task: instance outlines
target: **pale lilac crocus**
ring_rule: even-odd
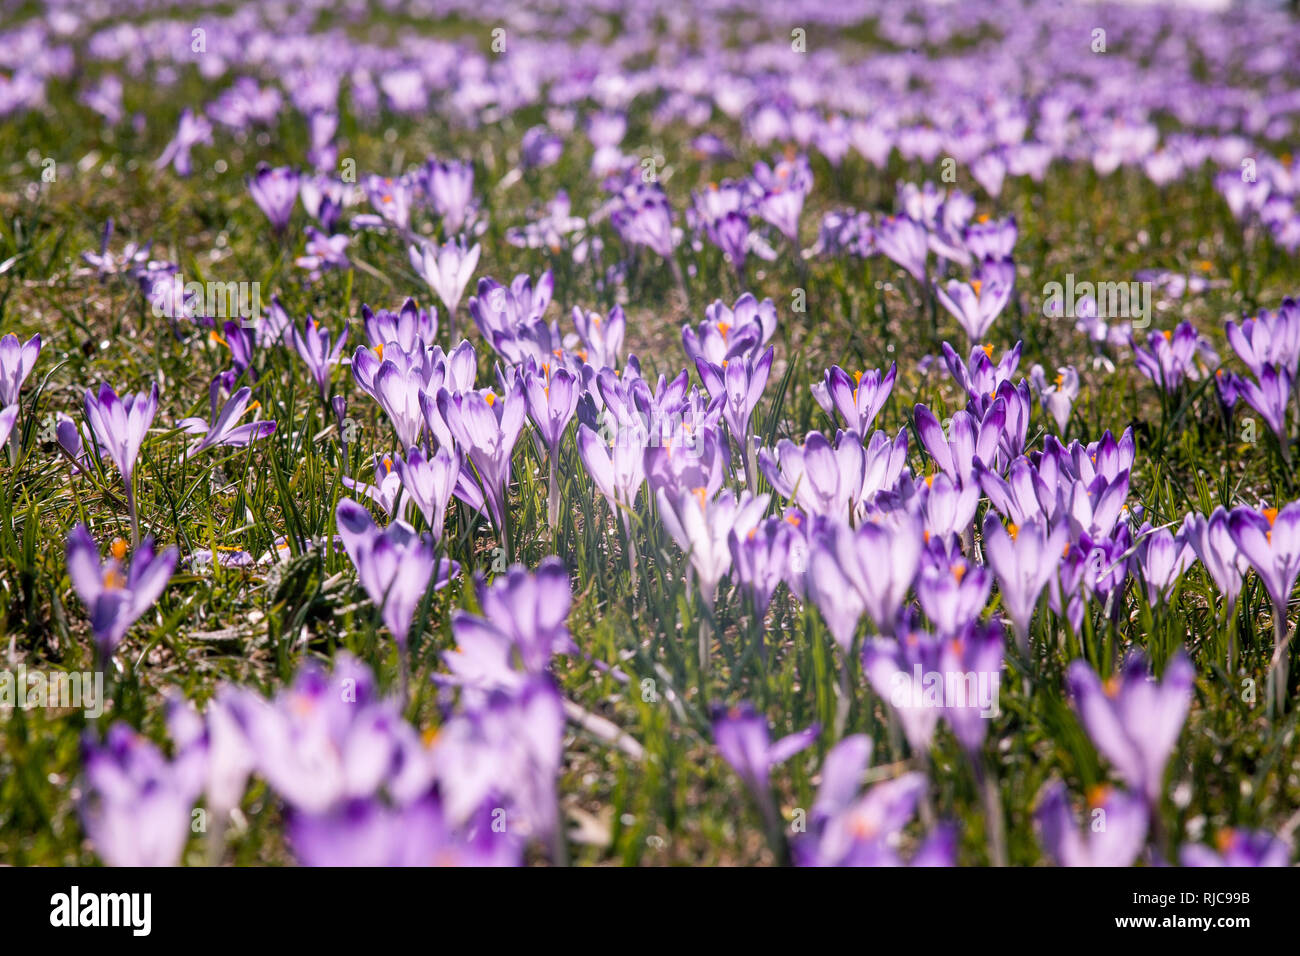
[[[867,520],[856,530],[837,522],[815,543],[810,555],[808,584],[810,597],[821,611],[833,638],[845,652],[850,648],[862,614],[866,612],[881,634],[891,635],[895,632],[904,600],[918,572],[924,537],[920,521],[916,516],[900,513],[878,520]]]
[[[443,534],[446,510],[460,480],[461,462],[459,455],[452,447],[444,445],[428,458],[418,446],[410,447],[405,460],[399,457],[393,462],[393,469],[401,483],[401,487],[415,504],[431,530],[435,541],[440,541]]]
[[[317,385],[322,402],[328,404],[331,390],[331,369],[338,364],[349,331],[345,328],[331,347],[331,331],[318,324],[312,316],[308,315],[301,333],[295,324],[290,329],[293,346],[308,368],[309,373]]]
[[[1215,839],[1215,850],[1200,844],[1186,844],[1180,849],[1179,862],[1183,867],[1285,867],[1289,865],[1292,849],[1288,842],[1263,830],[1248,830],[1229,828],[1217,832]]]
[[[212,413],[211,422],[197,417],[186,418],[177,423],[178,427],[190,434],[200,436],[187,450],[188,457],[193,457],[205,450],[219,446],[244,447],[275,432],[277,423],[273,420],[259,420],[240,425],[236,424],[250,408],[251,389],[245,385],[232,395],[218,413],[216,409],[217,390],[215,381],[212,393]],[[256,409],[260,403],[253,402],[251,408]]]
[[[1285,703],[1290,639],[1287,630],[1287,611],[1290,595],[1300,574],[1300,500],[1278,509],[1268,508],[1258,511],[1244,507],[1234,508],[1229,517],[1229,529],[1238,548],[1262,580],[1273,604],[1274,636],[1274,653],[1267,676],[1272,689],[1271,706],[1280,712]]]
[[[106,454],[117,467],[124,480],[127,506],[132,527],[132,544],[138,544],[139,536],[134,483],[134,469],[140,448],[157,412],[158,400],[158,385],[154,384],[149,393],[135,393],[120,399],[114,390],[105,383],[101,385],[98,394],[88,389],[85,395],[85,415],[96,443],[102,453]]]
[[[618,368],[621,361],[623,342],[626,329],[626,320],[622,307],[616,304],[604,319],[597,313],[574,306],[572,315],[575,328],[585,348],[585,354],[578,353],[584,361],[598,371],[605,368]]]
[[[408,250],[411,265],[442,302],[447,310],[450,341],[454,342],[456,334],[456,313],[460,302],[478,264],[481,248],[477,243],[467,247],[463,237],[438,246],[423,240],[419,245],[411,245]]]
[[[32,371],[40,354],[42,344],[40,334],[35,334],[22,344],[15,334],[9,333],[0,338],[0,406],[6,407],[19,404],[22,386]]]
[[[444,558],[435,561],[433,538],[418,534],[408,525],[396,520],[384,529],[378,528],[367,511],[351,499],[344,498],[339,501],[336,511],[338,530],[345,550],[358,572],[359,580],[374,604],[380,608],[381,617],[401,648],[406,647],[417,608],[432,582],[434,590],[444,587],[459,570],[459,564]]]
[[[794,532],[791,524],[782,518],[770,517],[741,535],[732,529],[729,541],[733,564],[738,582],[751,599],[757,623],[761,625],[777,585],[782,580],[789,563],[789,548]]]
[[[165,588],[177,564],[178,550],[172,546],[159,554],[155,552],[152,538],[147,538],[136,547],[128,568],[123,563],[128,551],[125,541],[119,538],[113,542],[108,559],[101,562],[98,546],[86,527],[78,523],[69,535],[66,554],[69,577],[89,616],[98,652],[106,659],[112,654],[130,627],[154,605]]]
[[[1046,527],[1040,522],[1005,527],[995,514],[990,513],[985,517],[982,540],[985,556],[997,579],[1002,600],[1022,651],[1028,652],[1029,625],[1039,598],[1051,578],[1055,576],[1069,538],[1067,526]]]
[[[561,502],[559,480],[559,449],[566,430],[576,411],[580,388],[576,378],[568,369],[561,368],[552,373],[548,363],[541,371],[525,370],[522,375],[528,412],[536,433],[547,449],[549,470],[548,487],[548,525],[553,529],[558,526]]]
[[[1181,532],[1176,535],[1166,527],[1152,530],[1140,539],[1136,552],[1137,566],[1141,571],[1148,603],[1154,606],[1167,598],[1178,581],[1194,559],[1193,549]]]
[[[978,269],[969,283],[958,280],[949,281],[945,286],[935,285],[936,296],[945,309],[957,319],[972,345],[984,339],[988,331],[1009,302],[1014,288],[1014,269],[1009,260],[988,260]]]
[[[198,795],[195,777],[180,759],[169,762],[155,745],[122,722],[112,724],[102,746],[88,730],[81,743],[86,787],[78,809],[89,840],[102,861],[112,867],[154,867],[178,865],[190,834],[191,810]]]
[[[436,399],[437,410],[448,427],[458,446],[468,457],[476,471],[487,506],[505,547],[509,548],[507,496],[512,473],[512,454],[526,416],[526,403],[521,382],[517,379],[504,397],[490,391],[467,391],[453,395],[444,388],[439,390]]]
[[[288,224],[298,197],[300,185],[300,173],[289,167],[272,167],[260,162],[254,174],[248,181],[248,188],[256,204],[268,217],[276,233],[283,233]]]
[[[1147,661],[1139,652],[1129,656],[1119,672],[1104,683],[1084,660],[1076,660],[1069,667],[1068,682],[1074,706],[1092,742],[1108,760],[1122,779],[1145,799],[1149,807],[1155,808],[1162,792],[1165,769],[1183,726],[1193,694],[1195,673],[1186,656],[1179,652],[1168,664],[1162,681],[1158,683],[1149,676]]]
[[[880,220],[876,233],[877,248],[887,257],[908,272],[919,283],[925,283],[927,261],[929,249],[928,236],[925,226],[907,215],[885,217]]]
[[[1098,786],[1089,791],[1084,830],[1080,830],[1070,806],[1069,795],[1063,782],[1053,780],[1040,794],[1034,819],[1040,845],[1057,865],[1065,867],[1128,867],[1136,861],[1145,843],[1148,824],[1148,812],[1144,801],[1114,787]]]
[[[427,310],[419,308],[414,299],[408,297],[397,312],[380,309],[376,311],[363,304],[361,309],[367,341],[372,348],[396,342],[405,353],[414,353],[434,344],[438,327],[437,310]]]
[[[850,374],[836,365],[825,372],[824,380],[811,386],[812,394],[824,411],[834,420],[836,413],[842,416],[847,430],[862,436],[868,435],[877,415],[891,394],[897,371],[897,363],[892,363],[888,372],[882,374],[878,369]]]
[[[1201,515],[1188,515],[1183,526],[1183,535],[1191,545],[1196,555],[1227,602],[1227,613],[1230,618],[1243,584],[1243,579],[1250,566],[1249,561],[1239,550],[1229,527],[1229,513],[1220,505],[1208,517]]]

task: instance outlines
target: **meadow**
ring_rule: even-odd
[[[1282,8],[863,0],[803,3],[394,0],[383,3],[0,3],[0,726],[0,863],[19,865],[1292,865],[1300,811],[1296,582],[1300,574],[1300,157],[1300,24]]]

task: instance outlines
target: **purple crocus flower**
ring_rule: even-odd
[[[194,146],[203,143],[209,145],[213,143],[211,123],[202,115],[196,115],[190,108],[182,110],[176,135],[166,146],[163,153],[154,164],[154,168],[162,169],[171,164],[178,176],[188,177],[192,171],[191,151]]]
[[[1280,611],[1284,620],[1291,592],[1300,573],[1300,500],[1286,505],[1282,509],[1266,508],[1259,511],[1244,507],[1234,508],[1228,519],[1231,535],[1241,553],[1260,576],[1275,608]]]
[[[943,640],[931,635],[910,630],[897,638],[870,638],[864,644],[862,650],[862,669],[872,687],[897,715],[905,737],[913,751],[920,753],[928,751],[943,712],[940,662]],[[926,703],[926,675],[939,675],[939,687],[931,689],[931,702]]]
[[[756,527],[767,507],[769,496],[765,494],[755,496],[746,491],[739,498],[728,488],[711,499],[704,487],[683,493],[678,499],[670,499],[663,488],[656,495],[662,521],[679,548],[688,555],[692,569],[698,577],[701,595],[707,607],[712,609],[718,583],[731,567],[731,553],[729,539],[732,534],[743,536]]]
[[[1064,782],[1054,781],[1045,787],[1040,795],[1034,818],[1040,844],[1057,865],[1067,867],[1127,867],[1134,863],[1144,846],[1148,827],[1148,812],[1143,800],[1110,786],[1096,786],[1088,794],[1088,814],[1083,832],[1077,826]]]
[[[959,556],[950,563],[928,564],[922,569],[916,584],[917,596],[922,609],[940,635],[955,635],[979,617],[986,603],[992,584],[992,578],[987,568],[979,565],[971,565]]]
[[[463,237],[437,246],[426,241],[410,246],[408,251],[411,265],[443,303],[447,310],[450,340],[455,342],[455,316],[460,302],[478,264],[481,249],[477,243],[468,248]]]
[[[981,421],[966,411],[958,411],[952,416],[946,436],[941,423],[927,407],[919,404],[914,407],[914,418],[917,431],[923,445],[940,469],[952,479],[962,485],[972,484],[976,476],[974,465],[975,460],[991,466],[1006,420],[1006,404],[999,399],[991,405]]]
[[[436,310],[420,309],[413,298],[407,298],[398,311],[394,312],[383,309],[372,311],[369,306],[363,304],[361,309],[368,343],[373,348],[395,343],[406,353],[416,353],[435,343],[438,326]]]
[[[1285,368],[1266,366],[1258,374],[1258,382],[1243,377],[1234,379],[1239,396],[1260,414],[1281,443],[1285,455],[1289,457],[1289,438],[1286,415],[1293,388],[1292,375]]]
[[[936,285],[935,290],[938,300],[959,322],[972,344],[981,341],[1009,301],[1014,287],[1014,268],[1009,260],[988,260],[981,265],[969,283],[956,280],[948,282],[945,287]]]
[[[1029,627],[1035,607],[1044,588],[1056,573],[1069,539],[1067,526],[1048,527],[1039,522],[1005,527],[995,514],[990,513],[984,520],[982,542],[987,561],[997,578],[1003,605],[1011,619],[1016,638],[1022,650],[1027,651]]]
[[[472,164],[453,160],[448,161],[430,160],[426,166],[425,175],[426,188],[434,210],[443,218],[444,234],[458,233],[466,223],[473,201],[474,170]]]
[[[1267,508],[1259,512],[1243,507],[1234,508],[1229,517],[1229,529],[1238,549],[1250,563],[1263,582],[1273,604],[1274,651],[1268,674],[1270,689],[1270,707],[1280,712],[1284,705],[1286,696],[1290,638],[1287,632],[1287,611],[1290,595],[1300,574],[1300,500],[1280,508]]]
[[[145,436],[156,414],[158,402],[158,385],[154,384],[149,393],[136,393],[120,399],[112,388],[104,382],[97,395],[88,389],[85,395],[85,415],[98,448],[116,465],[123,478],[134,543],[139,541],[133,475],[137,457]]]
[[[417,446],[410,447],[406,459],[396,458],[393,468],[405,492],[415,504],[431,530],[435,541],[441,540],[444,528],[446,510],[461,475],[461,462],[459,456],[451,447],[444,445],[428,459]]]
[[[816,740],[820,728],[816,724],[772,742],[767,721],[750,703],[746,702],[731,708],[715,706],[711,717],[714,739],[720,754],[749,788],[761,797],[770,793],[770,770],[808,747]]]
[[[346,235],[328,235],[309,225],[304,232],[307,239],[304,250],[304,255],[295,259],[295,266],[308,271],[308,280],[313,282],[318,280],[324,272],[333,269],[347,269],[352,266],[347,254],[347,249],[353,239]]]
[[[842,416],[847,430],[862,436],[868,435],[877,415],[891,394],[897,371],[897,364],[893,363],[888,371],[882,375],[881,371],[854,372],[852,376],[837,365],[826,371],[823,382],[811,385],[812,394],[824,411],[834,420],[837,411]]]
[[[559,447],[569,423],[576,412],[580,389],[577,378],[564,367],[552,373],[547,363],[540,372],[525,370],[522,375],[528,411],[539,439],[547,447],[549,470],[548,499],[548,523],[551,528],[558,526],[561,504],[559,481]]]
[[[98,651],[106,658],[110,657],[131,625],[152,607],[164,590],[177,564],[178,550],[173,546],[156,555],[152,538],[146,538],[136,549],[128,569],[122,565],[128,550],[126,542],[121,537],[113,541],[109,558],[101,563],[98,546],[86,527],[78,523],[69,534],[66,553],[69,577],[89,616]]]
[[[364,507],[345,497],[339,501],[336,511],[338,529],[345,550],[357,569],[360,582],[374,603],[380,607],[382,619],[400,646],[405,648],[418,605],[428,589],[431,579],[435,590],[443,588],[460,569],[457,563],[444,558],[437,561],[436,575],[433,543],[431,538],[417,534],[410,526],[396,520],[381,531]]]
[[[927,786],[924,773],[910,772],[860,793],[860,784],[869,763],[872,747],[870,740],[861,734],[845,737],[828,752],[821,768],[821,783],[809,819],[810,831],[798,840],[793,852],[799,866],[843,867],[894,866],[904,865],[897,848],[901,831],[915,815]],[[952,865],[955,860],[955,832],[948,826],[938,826],[917,850],[910,863],[915,866]]]
[[[331,368],[338,364],[349,331],[345,328],[331,348],[331,332],[318,324],[312,316],[308,315],[301,333],[295,324],[291,328],[292,342],[296,351],[306,364],[313,379],[317,384],[322,401],[328,404],[331,390]]]
[[[1287,297],[1276,312],[1262,310],[1257,318],[1245,319],[1239,327],[1236,322],[1229,320],[1224,327],[1228,342],[1247,367],[1259,378],[1268,367],[1288,372],[1293,379],[1300,370],[1300,303]]]
[[[865,611],[882,635],[894,634],[905,597],[918,573],[923,543],[923,530],[918,518],[901,513],[881,520],[867,520],[855,531],[846,525],[835,523],[815,542],[810,555],[808,583],[810,597],[820,610],[834,639],[846,652],[851,646],[861,616]]]
[[[791,524],[782,518],[772,517],[763,521],[743,534],[739,534],[733,529],[729,541],[733,564],[739,584],[751,598],[757,620],[762,622],[776,587],[783,578],[789,563],[789,548],[794,532]]]
[[[521,142],[521,161],[525,169],[541,168],[554,164],[563,152],[563,141],[544,126],[534,126],[526,131]]]
[[[615,201],[610,216],[611,224],[625,243],[631,246],[644,245],[664,259],[671,262],[676,241],[673,231],[671,207],[661,187],[656,183],[648,184],[639,182],[626,188]]]
[[[1145,583],[1147,602],[1153,606],[1165,599],[1194,559],[1194,553],[1190,543],[1180,532],[1177,536],[1167,528],[1150,530],[1140,539],[1136,554],[1137,563]]]
[[[1068,682],[1075,709],[1094,745],[1108,759],[1122,779],[1142,796],[1150,807],[1156,806],[1162,792],[1165,768],[1183,726],[1192,697],[1195,673],[1188,659],[1180,652],[1168,663],[1162,682],[1157,683],[1149,677],[1146,659],[1139,653],[1132,654],[1123,664],[1120,672],[1103,683],[1084,660],[1076,660],[1069,667]]]
[[[18,337],[11,333],[0,338],[0,406],[7,407],[19,403],[23,384],[33,369],[39,356],[42,344],[40,334],[33,335],[27,342],[20,344]]]
[[[215,381],[212,393],[211,423],[198,417],[186,418],[177,423],[178,427],[190,434],[202,436],[189,446],[187,454],[192,457],[207,449],[220,446],[244,447],[275,432],[277,423],[273,420],[259,420],[240,425],[235,424],[249,408],[251,389],[246,386],[241,388],[230,397],[218,414],[216,406],[218,392]],[[261,404],[254,402],[251,407],[255,409]]]
[[[622,357],[623,340],[626,329],[626,319],[621,306],[615,305],[605,320],[595,312],[585,311],[575,305],[572,313],[575,328],[585,347],[585,354],[579,351],[579,357],[598,372],[605,368],[618,368]]]
[[[711,398],[724,397],[722,411],[732,437],[742,449],[750,448],[749,435],[750,419],[761,397],[769,377],[775,351],[770,347],[759,357],[734,358],[719,366],[697,359],[696,366],[702,381]]]
[[[1177,390],[1185,379],[1195,379],[1200,375],[1194,363],[1203,341],[1190,322],[1183,322],[1174,331],[1154,332],[1149,335],[1147,347],[1143,348],[1134,342],[1132,346],[1135,362],[1139,371],[1167,392],[1171,393]]]
[[[467,655],[481,660],[484,656],[481,644],[491,645],[502,659],[509,662],[516,653],[525,673],[541,675],[555,654],[572,654],[578,651],[565,623],[573,600],[568,573],[561,558],[549,556],[532,572],[519,563],[512,566],[489,586],[481,575],[476,576],[475,584],[482,616],[456,611],[452,617],[452,630],[458,645],[456,649],[443,655],[453,674],[465,677],[469,674],[458,662]],[[490,689],[490,675],[479,673],[479,689]]]
[[[1248,560],[1239,550],[1230,530],[1228,513],[1223,507],[1217,507],[1208,518],[1201,515],[1188,515],[1183,526],[1182,533],[1226,600],[1229,618],[1242,587],[1244,575],[1250,566]]]
[[[255,173],[248,181],[248,187],[255,202],[266,215],[277,233],[283,233],[288,224],[298,197],[300,185],[300,177],[297,171],[288,167],[272,167],[260,162]]]
[[[926,279],[926,266],[929,249],[926,227],[907,215],[883,217],[877,226],[876,239],[877,248],[892,261],[912,275],[917,282],[924,283]]]
[[[1216,833],[1216,850],[1200,844],[1187,844],[1180,849],[1179,862],[1183,867],[1284,867],[1289,865],[1292,849],[1286,841],[1263,830],[1244,830],[1229,828]]]
[[[155,745],[123,723],[113,723],[102,746],[88,730],[82,744],[86,789],[78,810],[95,853],[108,865],[116,867],[178,866],[190,832],[191,810],[198,795],[195,778],[181,759],[169,762]]]
[[[436,399],[437,410],[449,428],[457,444],[465,453],[475,468],[488,509],[499,532],[504,535],[507,516],[506,499],[512,471],[512,454],[525,419],[526,407],[522,383],[517,379],[503,398],[489,390],[484,392],[469,391],[453,395],[444,388],[438,391]]]

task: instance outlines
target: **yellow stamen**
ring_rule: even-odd
[[[960,584],[967,570],[967,566],[962,562],[957,562],[951,567],[951,572],[956,582]]]
[[[1103,784],[1099,784],[1092,787],[1088,790],[1086,795],[1089,806],[1093,808],[1101,807],[1109,798],[1112,791],[1110,786]]]
[[[103,572],[102,580],[102,584],[105,590],[115,591],[123,589],[126,585],[126,580],[120,569],[115,566],[111,566]]]
[[[374,350],[378,359],[382,362],[384,353],[384,345],[381,343],[375,346]]]
[[[490,407],[494,406],[497,397],[494,392],[489,391],[485,393],[484,397],[486,402]]]
[[[1014,523],[1010,523],[1007,527],[1008,533],[1013,541],[1017,539],[1018,535],[1018,526]]]
[[[992,358],[994,347],[992,343],[982,345],[982,348],[988,358]]]
[[[970,283],[977,297],[980,295],[982,284],[981,280],[972,280]]]
[[[110,546],[110,552],[116,560],[121,561],[126,557],[128,549],[128,543],[124,538],[116,537],[112,542]]]
[[[704,487],[696,487],[692,492],[696,497],[698,499],[701,510],[704,511],[706,507],[707,495],[707,489]]]

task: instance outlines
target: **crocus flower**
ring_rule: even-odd
[[[20,343],[17,336],[11,333],[0,338],[0,406],[16,405],[19,401],[23,384],[33,369],[41,351],[41,338],[39,334],[34,335],[24,343]]]
[[[891,393],[897,373],[897,364],[893,363],[888,371],[882,375],[881,371],[855,372],[851,376],[837,365],[826,371],[823,382],[811,385],[812,394],[824,411],[834,419],[837,412],[842,416],[847,430],[862,436],[868,435],[876,417]]]
[[[1262,376],[1267,367],[1287,371],[1293,379],[1300,370],[1300,303],[1291,298],[1285,298],[1277,312],[1262,310],[1256,318],[1246,319],[1239,325],[1230,319],[1226,324],[1225,330],[1228,341],[1240,358],[1257,377]]]
[[[1259,374],[1258,382],[1243,377],[1234,379],[1239,396],[1261,415],[1282,444],[1285,454],[1289,456],[1289,436],[1286,419],[1287,408],[1292,394],[1292,375],[1285,369],[1266,365]]]
[[[85,395],[85,415],[97,446],[117,467],[123,478],[134,541],[139,539],[133,478],[134,469],[140,448],[157,411],[158,387],[155,383],[149,393],[136,393],[121,399],[107,383],[101,385],[97,395],[88,389]]]
[[[939,663],[942,651],[942,640],[932,635],[910,630],[897,638],[871,638],[862,647],[862,669],[872,687],[897,715],[905,737],[913,751],[921,753],[927,752],[943,713],[942,696],[942,674]],[[938,688],[931,688],[931,702],[927,703],[925,695],[927,675],[933,680],[937,676]]]
[[[586,349],[586,355],[579,353],[581,358],[599,372],[602,368],[619,368],[627,319],[620,305],[614,305],[606,319],[594,312],[586,311],[575,305],[572,313],[574,325]]]
[[[940,635],[954,635],[978,618],[986,603],[993,580],[987,568],[969,564],[960,557],[949,563],[924,566],[916,583],[917,596],[921,607]]]
[[[897,847],[899,834],[915,815],[926,787],[925,775],[913,771],[860,792],[861,781],[870,761],[871,741],[863,735],[851,735],[838,742],[827,754],[821,769],[822,781],[809,818],[810,830],[794,844],[795,861],[801,866],[902,866]],[[912,865],[952,865],[955,857],[955,832],[949,827],[939,826],[913,855]]]
[[[156,555],[153,540],[147,537],[136,549],[128,568],[123,565],[128,549],[124,539],[114,539],[108,560],[101,562],[98,546],[86,527],[78,523],[69,535],[66,552],[69,577],[88,614],[98,650],[106,658],[112,654],[130,627],[153,606],[165,588],[177,564],[178,550],[173,546]]]
[[[919,404],[914,407],[914,418],[917,431],[926,450],[939,468],[952,479],[962,485],[971,484],[975,478],[974,461],[988,465],[992,463],[1006,419],[1006,404],[996,400],[980,421],[966,411],[958,411],[952,416],[946,436],[941,423],[927,407]]]
[[[309,314],[300,333],[296,325],[290,327],[294,348],[306,364],[313,379],[317,384],[322,401],[328,404],[330,393],[332,367],[339,364],[341,353],[349,331],[345,328],[331,348],[331,331],[319,325]]]
[[[1217,507],[1208,518],[1201,515],[1187,515],[1182,531],[1184,536],[1227,602],[1229,617],[1241,590],[1244,576],[1250,565],[1246,557],[1239,550],[1229,527],[1229,514],[1223,507]]]
[[[461,461],[458,453],[451,447],[444,445],[428,459],[417,446],[410,447],[406,459],[396,458],[393,467],[404,490],[416,505],[432,532],[435,541],[441,540],[447,507],[460,479]]]
[[[458,563],[445,559],[438,559],[436,571],[432,539],[418,534],[409,526],[397,520],[382,530],[377,527],[367,511],[353,500],[343,498],[335,509],[338,528],[345,550],[357,569],[360,582],[374,603],[380,607],[383,621],[401,647],[405,648],[418,605],[432,582],[435,590],[444,587],[459,570]]]
[[[439,390],[436,399],[437,410],[449,428],[457,444],[465,453],[476,470],[488,509],[499,532],[504,533],[507,510],[506,499],[512,472],[512,453],[525,419],[526,405],[522,385],[518,379],[503,398],[489,390],[485,392],[469,391],[453,395],[444,388]]]
[[[448,312],[448,324],[451,341],[455,342],[455,315],[461,299],[478,263],[481,249],[478,243],[467,248],[464,238],[436,246],[426,241],[409,247],[409,257],[413,268],[425,281],[434,294],[442,301]]]
[[[926,227],[907,215],[885,217],[879,222],[876,234],[877,247],[884,255],[907,271],[918,282],[924,282],[926,277],[926,266],[929,249]]]
[[[697,359],[696,366],[702,381],[712,399],[724,395],[723,415],[731,435],[742,449],[748,449],[750,419],[761,397],[769,376],[775,351],[769,347],[757,360],[751,357],[733,359],[720,366]]]
[[[983,547],[988,563],[997,578],[1003,605],[1011,619],[1018,643],[1027,652],[1029,625],[1040,595],[1051,577],[1055,575],[1068,540],[1068,529],[1062,525],[1047,527],[1037,522],[1024,525],[1004,527],[996,515],[991,513],[986,516],[983,528]]]
[[[728,541],[738,582],[750,597],[754,607],[756,620],[762,622],[776,587],[782,580],[787,567],[790,542],[794,532],[791,525],[785,519],[774,517],[763,521],[743,534],[739,534],[733,529]]]
[[[716,706],[711,716],[714,739],[721,756],[755,794],[766,795],[770,789],[770,773],[772,768],[784,762],[809,746],[816,740],[820,728],[816,724],[772,742],[770,738],[768,722],[750,703],[746,702],[731,708]]]
[[[900,513],[880,520],[866,520],[856,531],[837,522],[815,543],[811,552],[808,577],[809,595],[821,612],[834,639],[846,651],[851,647],[858,622],[865,611],[882,635],[893,635],[906,596],[918,572],[923,544],[923,530],[917,517]]]
[[[176,135],[166,146],[163,153],[154,163],[155,169],[162,169],[171,164],[178,176],[188,177],[192,171],[191,149],[200,142],[211,146],[213,129],[211,124],[203,115],[196,115],[190,108],[182,110]]]
[[[1073,404],[1079,393],[1079,380],[1077,372],[1071,367],[1059,368],[1056,377],[1049,383],[1041,366],[1035,365],[1031,370],[1030,378],[1038,395],[1043,408],[1052,418],[1060,434],[1064,435]]]
[[[683,553],[687,553],[692,568],[698,577],[701,594],[707,607],[712,608],[718,583],[731,567],[731,552],[728,541],[731,534],[745,535],[757,525],[767,507],[769,496],[765,494],[755,496],[746,491],[739,498],[728,488],[712,500],[703,488],[683,493],[677,500],[670,499],[662,488],[656,495],[663,523]]]
[[[1300,573],[1300,500],[1286,505],[1282,509],[1266,508],[1259,511],[1244,507],[1234,508],[1227,520],[1232,537],[1241,553],[1260,576],[1275,608],[1282,612],[1283,618],[1293,588]]]
[[[454,160],[448,161],[431,160],[427,165],[425,178],[426,188],[434,210],[443,218],[444,234],[458,233],[466,223],[473,200],[474,170],[472,164]]]
[[[1216,833],[1215,850],[1200,844],[1187,844],[1180,849],[1179,863],[1186,867],[1288,867],[1291,856],[1291,846],[1282,839],[1262,830],[1242,830],[1229,828]]]
[[[299,193],[300,177],[297,171],[288,167],[272,168],[264,163],[259,163],[255,173],[248,181],[248,187],[255,202],[267,216],[276,232],[281,234],[288,224]]]
[[[13,430],[16,423],[20,409],[19,405],[15,403],[0,410],[0,445],[6,444],[14,433]],[[17,449],[11,449],[11,459],[16,460],[17,456]]]
[[[1139,371],[1169,393],[1176,391],[1185,379],[1196,379],[1200,375],[1194,361],[1203,341],[1190,322],[1183,322],[1174,331],[1154,332],[1150,334],[1145,348],[1133,343],[1132,348],[1136,365]]]
[[[544,126],[533,126],[525,132],[521,142],[521,159],[523,167],[527,169],[543,168],[557,162],[563,150],[563,141]]]
[[[1034,818],[1040,844],[1057,865],[1068,867],[1126,867],[1132,865],[1143,849],[1148,825],[1147,807],[1143,801],[1113,787],[1099,786],[1089,792],[1088,811],[1083,832],[1077,826],[1065,785],[1058,780],[1046,785],[1040,796]]]
[[[616,428],[608,441],[602,435],[584,423],[578,427],[577,439],[579,454],[598,491],[604,496],[613,512],[634,508],[641,487],[645,480],[645,462],[646,438],[644,430],[631,427]]]
[[[332,269],[347,269],[352,266],[346,251],[351,242],[351,237],[343,234],[328,235],[309,225],[304,232],[307,239],[303,256],[295,258],[295,266],[308,271],[308,281],[317,281],[325,271]]]
[[[1009,301],[1014,287],[1014,269],[1009,260],[988,260],[977,270],[969,283],[953,280],[942,286],[936,285],[935,290],[938,300],[958,321],[972,344],[981,341]]]
[[[1151,531],[1141,538],[1137,548],[1136,557],[1146,589],[1148,604],[1155,605],[1166,597],[1194,559],[1194,553],[1190,544],[1181,533],[1177,536],[1166,527]]]
[[[486,642],[504,650],[507,661],[516,653],[525,672],[540,675],[556,653],[575,653],[577,649],[566,626],[572,595],[568,572],[560,558],[552,556],[543,560],[534,573],[516,563],[489,585],[481,575],[476,577],[475,584],[482,616],[457,611],[453,616],[452,630],[459,647],[443,656],[454,675],[460,669],[457,660],[470,645]]]
[[[367,340],[371,347],[384,346],[396,342],[405,353],[414,353],[434,344],[438,326],[436,310],[420,309],[412,298],[407,298],[398,311],[393,312],[383,309],[372,311],[368,305],[362,305],[362,313]]]
[[[1068,681],[1075,709],[1095,746],[1108,759],[1122,779],[1154,808],[1162,792],[1165,768],[1183,726],[1191,700],[1195,675],[1190,663],[1181,652],[1168,663],[1162,682],[1157,683],[1149,677],[1146,658],[1135,652],[1123,664],[1120,673],[1103,683],[1084,660],[1076,660],[1069,666]]]
[[[751,293],[743,293],[732,308],[718,299],[706,308],[706,317],[697,330],[688,325],[682,327],[683,346],[689,358],[696,362],[702,359],[714,365],[722,365],[733,358],[752,353],[755,358],[777,329],[778,319],[772,299],[764,299],[760,304]]]
[[[251,388],[244,386],[232,395],[218,413],[216,409],[217,391],[212,391],[212,424],[200,418],[194,417],[183,419],[176,425],[188,433],[201,436],[188,448],[188,456],[193,457],[207,449],[220,446],[244,447],[275,432],[276,424],[275,420],[262,420],[239,425],[235,425],[249,407]],[[252,408],[258,407],[259,403],[254,402]]]
[[[547,364],[540,373],[530,369],[523,372],[524,392],[529,414],[538,437],[547,448],[549,469],[548,524],[554,529],[558,524],[561,505],[559,483],[559,447],[565,432],[576,411],[579,395],[578,381],[572,373],[562,368],[552,373]]]
[[[191,811],[198,793],[193,775],[184,771],[180,761],[169,762],[155,745],[123,723],[113,723],[102,746],[88,730],[82,744],[86,789],[79,810],[85,829],[97,854],[107,865],[116,867],[177,866],[190,833]]]

